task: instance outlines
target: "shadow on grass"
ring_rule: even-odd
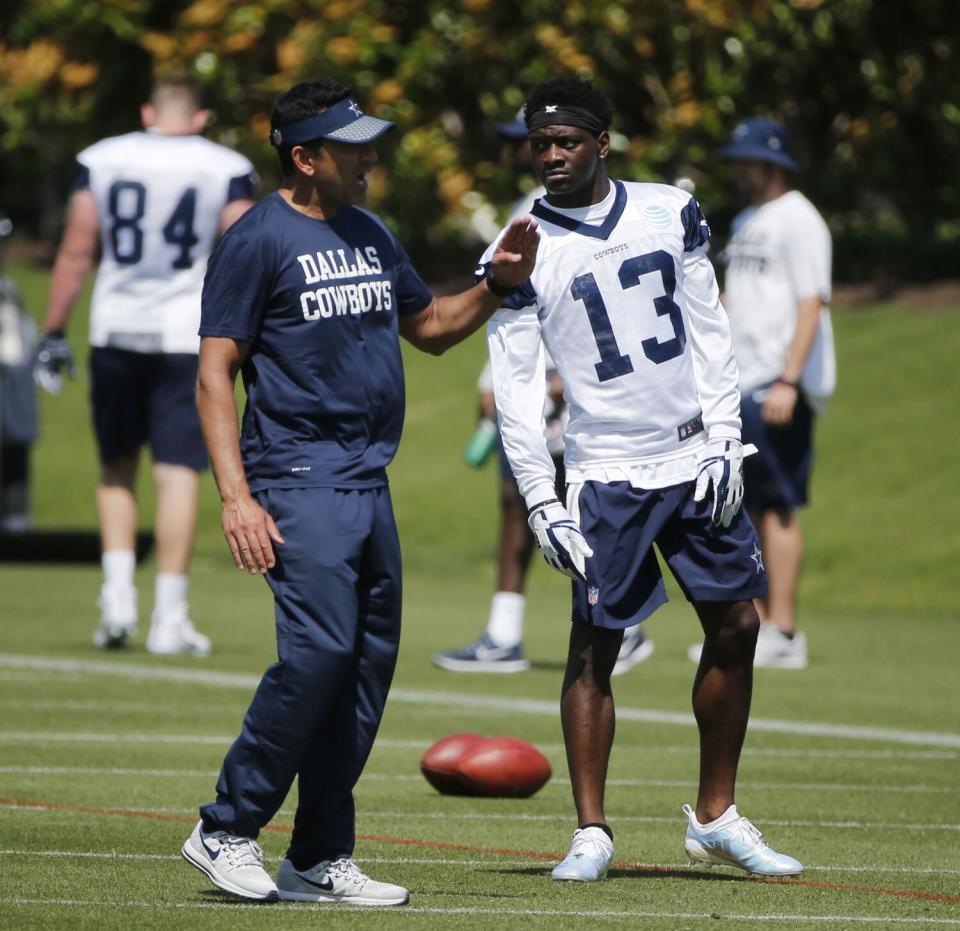
[[[202,901],[206,902],[222,904],[227,904],[257,908],[264,906],[279,904],[278,900],[271,901],[267,900],[256,900],[246,898],[226,892],[217,888],[201,890],[199,894]]]
[[[562,671],[566,668],[566,660],[530,660],[530,668],[537,670]]]
[[[620,867],[608,869],[607,879],[629,878],[654,879],[675,878],[701,881],[726,882],[752,882],[751,876],[717,872],[708,872],[704,870],[637,865],[633,867]],[[552,866],[542,867],[504,868],[495,871],[502,874],[513,875],[541,876],[548,875]]]

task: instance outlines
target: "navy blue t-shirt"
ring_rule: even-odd
[[[202,293],[201,337],[229,337],[252,343],[242,374],[247,397],[240,437],[241,452],[250,488],[313,486],[360,488],[382,486],[399,442],[404,414],[404,383],[398,333],[398,315],[418,313],[433,299],[396,238],[377,217],[356,207],[342,207],[331,221],[323,221],[301,214],[275,192],[245,214],[224,236],[210,258]]]

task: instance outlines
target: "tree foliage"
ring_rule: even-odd
[[[38,219],[64,199],[76,150],[100,137],[133,129],[153,71],[191,69],[208,85],[216,117],[209,134],[254,158],[268,186],[276,181],[275,159],[266,139],[273,98],[296,81],[325,73],[351,84],[369,110],[398,122],[399,131],[386,139],[371,190],[372,204],[387,216],[424,269],[436,274],[463,263],[493,222],[493,205],[508,205],[528,183],[494,135],[494,121],[510,119],[533,83],[563,72],[592,76],[616,103],[614,172],[622,177],[668,180],[688,175],[719,230],[735,209],[725,172],[711,155],[741,117],[769,113],[790,125],[803,169],[798,183],[825,212],[836,236],[838,273],[846,278],[884,272],[917,278],[950,272],[960,237],[957,166],[960,161],[960,44],[949,3],[921,0],[905,5],[876,0],[572,0],[563,4],[546,0],[444,0],[23,0],[5,5],[0,53],[0,205],[48,236]]]

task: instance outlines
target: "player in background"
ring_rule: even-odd
[[[223,507],[223,529],[238,568],[265,575],[274,595],[278,661],[264,673],[237,738],[224,759],[215,800],[201,808],[201,819],[181,849],[184,857],[222,889],[251,899],[401,905],[410,899],[406,888],[372,880],[354,863],[355,809],[352,791],[374,743],[397,659],[401,616],[401,555],[386,472],[399,443],[404,413],[404,382],[399,336],[420,350],[439,355],[480,327],[534,267],[538,243],[536,223],[528,218],[512,224],[499,242],[486,280],[459,294],[434,299],[391,230],[377,216],[360,208],[377,155],[372,143],[394,124],[364,114],[346,86],[326,78],[295,85],[274,106],[271,136],[285,176],[278,191],[263,199],[223,239],[212,257],[203,288],[198,406]],[[290,845],[275,882],[265,870],[256,837],[284,802],[295,778],[299,795]],[[247,399],[241,432],[234,397],[235,379],[242,370]]]
[[[754,666],[795,669],[808,666],[806,637],[796,626],[797,589],[804,555],[804,537],[795,511],[807,504],[815,419],[824,409],[835,388],[836,368],[830,311],[832,242],[827,226],[813,204],[790,183],[797,166],[789,149],[789,137],[784,126],[765,118],[743,120],[720,155],[732,161],[738,193],[748,205],[734,220],[731,238],[724,254],[726,266],[724,303],[729,315],[734,351],[740,373],[744,441],[756,443],[761,453],[745,462],[745,504],[760,536],[769,582],[769,595],[758,600],[761,621]],[[690,648],[690,658],[699,663],[699,644]]]
[[[749,714],[758,616],[752,600],[767,591],[756,533],[740,505],[743,491],[738,379],[726,318],[706,249],[710,231],[695,199],[675,187],[610,180],[605,169],[612,109],[609,100],[588,82],[563,77],[537,86],[526,100],[526,116],[535,170],[548,192],[531,210],[541,225],[541,248],[535,272],[488,323],[488,338],[502,438],[541,549],[548,563],[572,578],[572,622],[560,714],[578,820],[570,852],[552,873],[554,879],[588,881],[604,878],[613,853],[613,835],[604,810],[604,789],[616,718],[610,678],[625,628],[644,619],[666,600],[654,541],[698,615],[706,639],[693,687],[693,707],[700,733],[700,778],[696,807],[683,806],[688,822],[684,846],[691,861],[731,865],[764,876],[796,875],[804,869],[796,859],[774,852],[734,804],[736,774]],[[555,497],[553,467],[543,436],[541,339],[565,383],[571,414],[566,434],[567,506]]]
[[[102,546],[103,583],[99,599],[101,619],[93,641],[100,648],[124,647],[137,630],[137,593],[134,583],[137,506],[135,484],[141,447],[150,444],[157,496],[155,526],[157,565],[154,607],[146,646],[150,653],[208,655],[211,641],[196,631],[188,615],[188,572],[196,524],[199,474],[208,464],[194,398],[199,344],[200,292],[207,259],[217,238],[253,204],[256,176],[249,160],[200,136],[210,114],[202,105],[200,85],[189,75],[159,77],[141,113],[144,130],[106,139],[80,152],[67,225],[55,262],[35,374],[40,385],[55,395],[62,389],[61,371],[74,369],[65,327],[99,249],[103,248],[91,306],[89,361],[92,413],[101,467],[96,499]]]
[[[523,650],[523,634],[526,604],[525,582],[536,540],[527,522],[527,509],[497,432],[494,439],[500,475],[499,501],[500,521],[497,555],[497,590],[493,596],[485,629],[478,639],[458,649],[435,652],[432,658],[435,665],[450,671],[508,673],[525,671],[530,665]],[[557,495],[562,498],[565,484],[563,435],[569,415],[563,395],[563,383],[548,354],[546,358],[545,424],[548,448],[554,463]],[[626,630],[613,675],[620,675],[653,654],[654,643],[645,637],[641,624]],[[529,172],[530,152],[523,107],[512,121],[498,124],[500,137],[514,143],[514,167],[519,172]],[[478,380],[480,422],[495,426],[496,416],[491,368],[488,360]],[[507,222],[529,214],[536,200],[547,192],[538,184],[513,205]]]

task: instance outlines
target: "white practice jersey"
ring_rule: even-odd
[[[735,355],[741,375],[742,391],[750,392],[782,375],[788,349],[795,333],[798,301],[818,296],[823,303],[818,334],[805,365],[800,385],[815,408],[822,408],[835,389],[836,371],[832,326],[828,306],[831,294],[831,237],[825,222],[810,201],[798,191],[791,191],[768,203],[742,211],[735,219],[731,239],[726,251],[725,305],[729,314]]]
[[[697,203],[687,192],[666,185],[612,182],[608,196],[598,204],[575,210],[559,210],[540,200],[532,210],[542,232],[537,262],[530,280],[509,298],[487,325],[496,401],[504,445],[519,487],[530,507],[554,495],[554,471],[544,440],[543,404],[544,362],[539,347],[541,338],[563,379],[570,415],[564,444],[568,482],[627,480],[637,487],[660,488],[694,479],[706,437],[740,439],[738,375],[733,357],[727,318],[720,303],[714,271],[705,251],[710,231]],[[487,264],[494,250],[491,245],[481,261]]]
[[[155,132],[134,132],[100,141],[79,153],[77,187],[89,189],[96,199],[103,249],[92,302],[90,341],[93,346],[112,346],[146,352],[197,353],[199,348],[200,295],[207,261],[217,236],[221,211],[232,200],[253,198],[256,178],[252,164],[240,154],[195,135],[166,135]]]

